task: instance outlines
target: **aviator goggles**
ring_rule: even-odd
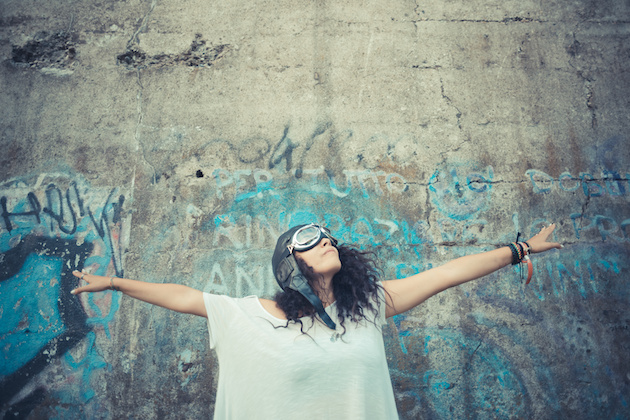
[[[338,242],[331,234],[330,230],[317,224],[309,224],[298,229],[293,235],[290,243],[287,247],[290,253],[294,251],[300,251],[300,252],[309,250],[315,247],[324,237],[328,238],[333,246],[336,246]]]

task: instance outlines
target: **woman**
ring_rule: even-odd
[[[220,368],[214,419],[291,419],[295,418],[332,419],[389,419],[398,417],[386,360],[381,329],[387,318],[409,310],[441,291],[491,273],[511,263],[529,262],[529,255],[563,247],[558,243],[546,241],[556,225],[545,227],[528,241],[513,244],[487,252],[458,258],[443,265],[403,279],[378,282],[376,269],[367,254],[348,246],[340,245],[326,228],[313,224],[294,227],[280,236],[272,260],[275,277],[283,290],[272,301],[252,296],[239,299],[205,293],[179,284],[159,284],[93,275],[76,271],[74,275],[89,283],[73,290],[73,294],[114,289],[140,300],[176,311],[206,317],[208,321],[211,348],[216,350]]]

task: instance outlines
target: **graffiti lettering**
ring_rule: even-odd
[[[574,176],[569,172],[562,172],[556,180],[545,172],[538,170],[532,169],[525,172],[530,179],[534,193],[540,194],[550,192],[556,187],[562,191],[569,192],[573,192],[579,190],[587,197],[600,197],[605,195],[614,196],[623,196],[627,194],[627,185],[630,178],[630,174],[626,174],[623,178],[619,172],[610,170],[605,170],[601,172],[601,178],[597,179],[591,174],[586,172],[580,172],[578,176]]]
[[[587,216],[580,213],[574,213],[570,215],[576,237],[579,240],[584,231],[596,230],[601,237],[602,241],[609,239],[621,241],[630,241],[630,219],[626,219],[618,223],[613,218],[601,215]]]
[[[221,263],[216,262],[212,265],[209,276],[205,279],[200,286],[203,290],[210,293],[225,294],[235,296],[245,296],[254,294],[260,296],[272,296],[277,290],[271,266],[269,264],[254,266],[252,270],[247,264],[237,264],[233,266],[234,262],[230,261],[229,262]],[[226,279],[223,272],[235,274]]]
[[[303,176],[305,159],[307,154],[311,149],[315,143],[315,139],[329,132],[328,145],[329,149],[336,141],[348,139],[352,137],[352,132],[348,131],[336,133],[332,129],[333,125],[331,121],[318,124],[310,135],[305,138],[305,142],[297,168],[293,168],[293,152],[301,144],[293,142],[289,135],[290,125],[288,124],[285,126],[281,140],[275,146],[268,163],[268,167],[270,170],[279,166],[283,159],[286,161],[284,169],[278,168],[287,172],[292,170],[295,177],[299,179]]]
[[[483,219],[459,221],[448,218],[438,219],[437,228],[434,232],[425,220],[414,221],[359,217],[347,222],[340,215],[326,213],[320,216],[312,215],[301,220],[302,214],[284,214],[284,219],[273,221],[264,215],[234,217],[232,214],[217,215],[214,220],[213,233],[213,246],[231,248],[240,250],[254,247],[260,249],[274,246],[278,235],[290,225],[301,223],[323,221],[337,238],[360,246],[403,245],[417,246],[424,245],[451,245],[457,243],[476,243],[478,234],[489,223]]]
[[[444,169],[439,169],[434,172],[429,181],[429,189],[432,201],[439,210],[448,217],[457,220],[466,220],[471,218],[476,215],[487,207],[489,200],[489,195],[494,175],[493,168],[489,165],[486,169],[487,174],[469,173],[463,176],[461,168],[455,167],[451,167]]]
[[[307,183],[313,184],[320,183],[317,187],[324,188],[327,183],[329,192],[340,198],[346,197],[355,189],[359,190],[363,198],[370,198],[370,193],[380,196],[387,192],[391,194],[402,194],[408,190],[407,180],[402,175],[395,173],[387,173],[383,171],[361,170],[342,170],[345,180],[345,187],[340,187],[333,172],[326,170],[322,167],[317,169],[303,169],[300,174],[296,169],[292,171],[292,178],[289,182],[293,183],[302,178]],[[262,198],[264,193],[275,195],[280,195],[274,188],[274,178],[270,171],[262,169],[230,171],[225,169],[215,169],[212,173],[215,181],[217,198],[223,199],[227,189],[234,197],[234,202],[255,198]]]
[[[430,226],[424,221],[419,221],[410,226],[409,222],[392,220],[378,219],[370,220],[364,217],[359,217],[348,223],[336,214],[323,214],[320,219],[314,218],[308,222],[323,221],[329,226],[336,237],[341,238],[347,242],[372,246],[381,245],[387,242],[396,242],[413,245],[430,244],[434,242],[428,231]],[[301,216],[297,214],[285,215],[285,220],[272,222],[264,215],[257,215],[253,218],[247,215],[237,218],[230,214],[216,216],[214,220],[213,239],[213,246],[226,246],[231,248],[240,249],[255,247],[260,248],[274,246],[279,233],[288,228],[288,219],[292,224]]]
[[[271,186],[273,175],[268,171],[262,169],[250,170],[237,170],[232,172],[222,169],[215,169],[212,173],[215,179],[217,190],[217,198],[223,198],[223,188],[231,185],[234,189],[235,201],[239,201],[254,197],[262,198],[263,192],[268,191],[273,194],[277,194]]]
[[[34,220],[36,226],[42,223],[42,215],[49,217],[50,221],[49,227],[51,231],[57,229],[65,234],[72,235],[76,233],[79,223],[79,218],[87,215],[99,237],[107,243],[112,254],[116,275],[123,276],[120,252],[114,244],[108,211],[112,213],[112,223],[117,224],[120,220],[120,215],[125,199],[124,195],[119,195],[117,203],[112,200],[117,189],[113,187],[100,209],[100,215],[95,215],[91,207],[87,205],[75,182],[71,182],[65,193],[54,183],[50,183],[45,189],[45,207],[41,205],[34,191],[27,192],[25,200],[13,199],[15,203],[11,211],[8,206],[9,200],[7,196],[0,197],[0,206],[4,229],[10,233],[17,227],[32,226]],[[28,204],[29,210],[24,209]]]
[[[7,210],[7,199],[4,195],[0,199],[0,204],[2,211],[2,217],[5,225],[5,229],[11,232],[12,228],[10,217],[35,217],[37,224],[41,223],[40,214],[41,210],[41,206],[37,198],[34,193],[30,192],[27,195],[27,200],[31,208],[31,211],[20,212],[16,212],[12,213]]]
[[[532,289],[539,300],[545,300],[548,294],[550,290],[555,298],[562,298],[578,292],[583,299],[598,293],[603,286],[599,283],[599,278],[607,278],[611,273],[619,274],[620,270],[617,262],[605,259],[598,258],[591,253],[583,256],[583,258],[577,259],[571,264],[566,261],[551,261],[548,258],[543,267],[539,267],[539,272],[546,271],[549,276],[538,276],[532,280]],[[597,276],[598,271],[603,275]]]

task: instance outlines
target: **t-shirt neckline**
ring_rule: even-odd
[[[255,296],[257,302],[260,309],[268,316],[276,320],[283,321],[281,322],[285,322],[288,320],[285,318],[279,318],[269,312],[263,305],[259,297]],[[336,301],[335,301],[325,308],[324,308],[328,313],[328,309],[334,307],[332,306],[336,306]],[[301,320],[310,318],[310,316],[300,317]]]

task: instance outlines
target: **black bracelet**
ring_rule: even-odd
[[[514,243],[511,243],[508,245],[512,253],[512,265],[515,265],[519,263],[519,259],[518,252]]]

